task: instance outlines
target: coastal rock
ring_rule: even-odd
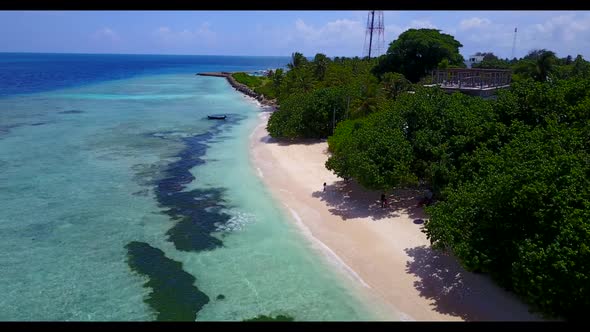
[[[276,108],[276,104],[274,100],[268,100],[262,95],[257,93],[251,89],[247,86],[236,81],[233,77],[231,73],[227,72],[216,72],[212,73],[198,73],[195,75],[206,76],[221,77],[225,77],[231,86],[240,92],[259,101],[262,105],[272,107],[273,109]]]

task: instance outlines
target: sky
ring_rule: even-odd
[[[227,55],[261,55],[288,56],[297,51],[307,56],[323,53],[329,56],[363,56],[368,11],[0,11],[0,52],[95,53]],[[476,52],[491,52],[503,58],[512,56],[514,29],[518,29],[514,56],[521,57],[533,49],[550,49],[561,57],[580,54],[590,60],[590,11],[384,11],[384,49],[404,31],[410,28],[435,28],[454,36],[464,46],[459,50],[466,58]]]

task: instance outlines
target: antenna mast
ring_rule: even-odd
[[[517,29],[515,26],[514,32],[514,36],[512,50],[511,58],[510,60],[514,59],[515,48],[516,44],[517,33]]]
[[[383,48],[384,42],[384,20],[382,11],[376,11],[372,10],[374,11],[369,11],[367,19],[367,26],[366,30],[365,41],[364,54],[370,58],[371,58],[371,55],[376,56],[380,55]],[[377,38],[375,45],[373,42],[374,34]]]

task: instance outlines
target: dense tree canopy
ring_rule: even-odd
[[[506,59],[504,60],[499,58],[492,52],[477,52],[476,55],[483,56],[483,60],[479,63],[476,63],[472,65],[473,68],[492,69],[506,69],[510,68],[510,62]]]
[[[391,43],[386,54],[381,57],[378,65],[375,69],[375,73],[379,76],[387,72],[397,72],[402,74],[408,79],[413,82],[418,82],[420,78],[430,73],[444,59],[448,60],[449,65],[454,66],[464,66],[464,60],[458,49],[463,45],[452,36],[442,33],[438,30],[434,29],[410,29],[401,34],[396,40]]]
[[[335,87],[317,89],[310,93],[295,93],[281,103],[280,109],[273,113],[268,123],[267,128],[271,136],[275,137],[290,138],[322,138],[332,134],[333,126],[345,116],[346,104],[346,89]]]
[[[522,77],[527,78],[531,78],[537,81],[542,82],[547,81],[555,70],[555,66],[558,60],[554,52],[545,50],[534,50],[530,52],[520,61],[514,65],[513,69],[517,79]]]
[[[402,74],[390,72],[383,74],[381,81],[382,83],[382,87],[385,93],[385,96],[388,98],[394,99],[402,93],[408,91],[412,86],[410,81],[405,78]]]
[[[273,90],[272,94],[277,96],[281,108],[271,116],[267,128],[271,136],[279,138],[325,138],[333,133],[333,128],[340,121],[346,118],[356,118],[365,116],[376,111],[379,103],[383,100],[385,92],[381,89],[377,78],[372,75],[370,71],[374,67],[375,60],[355,58],[338,58],[331,60],[322,54],[317,54],[312,61],[308,62],[301,60],[303,56],[296,52],[293,57],[292,68],[284,75],[281,70],[273,73],[269,79],[272,84]],[[403,79],[398,77],[399,83],[399,89],[403,89]]]
[[[308,63],[308,61],[304,56],[302,53],[296,52],[292,54],[292,61],[287,65],[289,69],[295,69],[300,68],[304,66]]]
[[[450,249],[468,269],[489,273],[504,285],[547,314],[580,319],[590,305],[590,218],[590,156],[588,149],[590,138],[590,99],[589,80],[579,81],[563,81],[553,85],[527,82],[515,84],[513,91],[501,95],[495,105],[504,122],[510,123],[508,141],[496,152],[483,146],[472,157],[480,166],[467,181],[449,186],[446,190],[446,199],[430,209],[431,219],[425,227],[434,247]]]
[[[468,270],[490,274],[504,286],[514,291],[536,308],[547,314],[578,318],[590,307],[590,186],[590,79],[571,79],[552,83],[527,81],[514,84],[512,89],[503,93],[494,101],[457,94],[447,95],[436,89],[418,89],[412,94],[403,94],[369,117],[342,122],[328,141],[332,154],[325,166],[342,177],[351,177],[367,188],[384,189],[415,183],[418,178],[427,181],[440,201],[428,210],[431,218],[424,226],[434,248],[452,251]]]
[[[339,125],[336,134],[329,138],[329,145],[334,154],[326,163],[326,167],[342,177],[347,178],[351,177],[355,179],[362,185],[368,188],[385,190],[399,185],[417,182],[410,170],[411,162],[413,158],[411,146],[404,136],[402,119],[394,112],[383,110],[360,120],[348,120]],[[384,109],[392,108],[392,104],[388,103],[383,105]]]
[[[387,145],[392,146],[409,144],[412,157],[408,169],[402,169],[407,179],[425,179],[437,192],[452,180],[466,175],[459,172],[460,161],[483,143],[496,144],[497,135],[501,130],[502,124],[495,122],[496,117],[490,104],[479,98],[473,98],[462,94],[448,95],[439,90],[422,88],[412,93],[406,93],[399,96],[395,103],[385,103],[373,118],[368,118],[356,123],[355,128],[366,128],[374,135],[380,135],[385,129],[366,121],[370,119],[379,119],[384,127],[392,127],[398,124],[404,135]],[[357,131],[339,128],[350,128],[346,122],[339,125],[335,135],[329,138],[330,148],[333,153],[331,159],[347,158],[355,148],[355,144],[345,144],[347,150],[343,152],[337,149],[338,143],[357,135]],[[338,174],[354,176],[355,172],[344,168],[347,166],[356,167],[355,163],[338,162],[329,160],[327,165]],[[403,182],[394,179],[390,182],[383,183],[390,188],[397,186]],[[371,181],[365,178],[365,183],[378,182],[382,180]],[[373,174],[369,176],[380,178],[381,174]],[[398,139],[403,139],[403,144]],[[362,175],[366,178],[370,175]]]

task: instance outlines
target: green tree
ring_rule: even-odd
[[[534,50],[530,52],[520,61],[514,66],[514,72],[518,75],[517,78],[531,78],[540,82],[544,82],[548,80],[552,72],[554,72],[557,62],[557,58],[554,52],[543,49],[541,50]]]
[[[524,128],[498,154],[486,153],[481,154],[483,167],[472,181],[448,189],[445,201],[435,205],[429,212],[431,219],[425,226],[426,232],[434,247],[451,250],[468,270],[489,273],[504,286],[513,290],[527,301],[547,314],[555,316],[564,315],[569,318],[582,318],[590,304],[590,251],[588,245],[590,238],[590,190],[588,154],[584,150],[584,140],[578,131],[559,126],[549,130],[539,127],[532,130]]]
[[[492,52],[483,52],[485,53],[480,54],[484,56],[483,61],[494,61],[501,60]]]
[[[348,120],[338,125],[335,135],[327,139],[332,155],[326,163],[326,168],[333,171],[338,175],[344,178],[352,177],[364,187],[379,190],[387,190],[397,186],[416,182],[415,176],[410,172],[410,165],[413,158],[411,146],[404,136],[401,126],[401,118],[391,111],[383,110],[363,119],[355,120]],[[383,107],[391,107],[391,105],[383,105]]]
[[[441,60],[437,66],[438,69],[448,69],[450,67],[449,60],[446,58],[445,58]]]
[[[468,270],[488,273],[502,285],[518,294],[537,309],[550,316],[560,316],[571,319],[581,319],[590,305],[590,252],[588,244],[590,240],[590,157],[588,149],[590,138],[590,80],[577,78],[552,82],[534,82],[530,80],[515,83],[509,91],[503,91],[491,105],[498,120],[493,131],[480,137],[475,149],[459,158],[457,174],[444,189],[444,199],[427,210],[431,218],[425,225],[426,233],[435,248],[451,251]]]
[[[387,72],[397,72],[402,74],[412,82],[417,82],[431,71],[444,59],[448,59],[450,65],[457,66],[464,66],[464,60],[458,49],[463,46],[454,37],[448,34],[441,33],[440,30],[432,29],[410,29],[401,34],[397,39],[391,43],[386,54],[379,58],[379,63],[374,72],[378,75]]]
[[[281,82],[279,98],[279,101],[283,100],[289,97],[294,94],[309,92],[314,89],[316,81],[313,74],[312,70],[307,66],[303,66],[288,71],[284,76]]]
[[[330,60],[326,55],[319,53],[317,54],[316,54],[313,61],[314,71],[315,76],[316,80],[323,81],[325,77],[328,66],[330,62]]]
[[[340,121],[344,118],[346,107],[346,90],[339,87],[331,87],[318,89],[308,93],[300,93],[294,94],[281,102],[279,110],[273,112],[268,122],[267,129],[272,137],[277,138],[324,138],[332,134],[332,128]]]
[[[535,79],[539,81],[546,81],[549,77],[550,72],[552,71],[556,63],[557,59],[554,52],[550,51],[545,51],[537,58],[536,63],[536,74]]]
[[[302,53],[296,52],[292,54],[292,61],[286,66],[290,69],[297,69],[302,67],[308,64],[308,60],[304,57]]]
[[[382,75],[381,81],[382,87],[385,93],[386,97],[394,99],[403,92],[407,91],[412,87],[411,82],[406,79],[402,74],[396,73],[391,73],[389,72]]]
[[[315,83],[315,79],[310,69],[305,68],[300,70],[293,71],[293,77],[292,86],[295,91],[299,91],[308,92],[313,89]]]
[[[480,63],[476,63],[472,65],[473,68],[492,69],[508,69],[510,66],[510,62],[499,58],[492,52],[478,52],[477,55],[482,55],[483,59]]]
[[[279,68],[273,73],[271,77],[273,88],[278,92],[279,89],[281,85],[282,81],[284,77],[284,70]]]
[[[374,76],[367,74],[358,79],[352,86],[354,88],[359,90],[358,98],[354,100],[350,106],[351,108],[351,117],[353,118],[364,117],[376,111],[380,100],[378,81]]]
[[[582,56],[578,55],[572,63],[572,76],[576,76],[586,78],[590,77],[590,64],[588,61],[584,60]]]

